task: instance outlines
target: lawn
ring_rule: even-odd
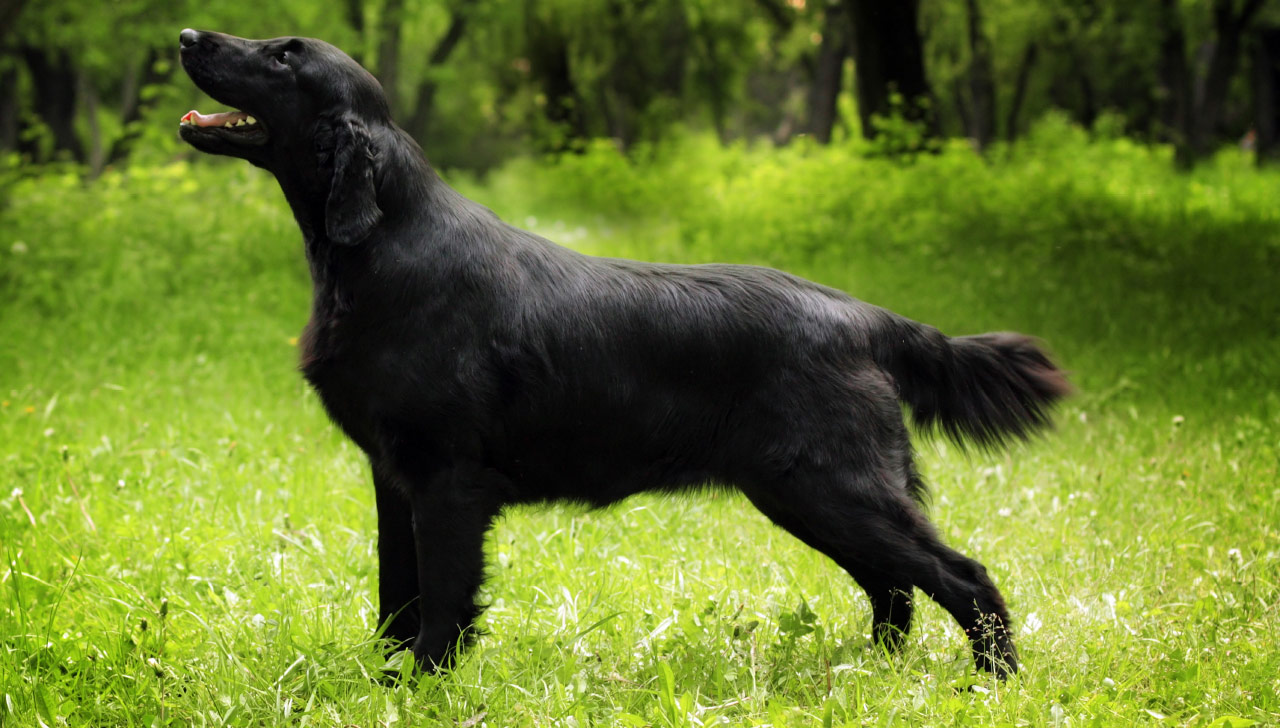
[[[558,161],[516,161],[482,181],[454,174],[451,181],[513,222],[588,252],[659,260],[752,262],[782,267],[957,334],[1012,328],[1043,337],[1080,389],[1059,412],[1056,432],[1004,454],[970,454],[921,438],[921,465],[934,493],[930,511],[947,541],[986,564],[1011,605],[1024,671],[1004,684],[974,672],[964,637],[945,613],[926,599],[905,650],[891,657],[869,646],[870,606],[844,573],[725,491],[684,498],[638,497],[610,510],[512,509],[491,533],[484,636],[451,675],[419,678],[376,642],[375,519],[366,463],[331,426],[296,370],[296,338],[307,314],[309,284],[297,230],[273,180],[247,165],[183,163],[113,172],[92,183],[54,172],[14,183],[0,218],[0,726],[248,726],[1124,725],[1241,726],[1280,723],[1280,279],[1280,176],[1229,154],[1187,176],[1172,173],[1167,151],[1100,139],[1049,122],[1023,144],[981,160],[961,148],[906,164],[865,158],[854,148],[723,149],[696,137],[625,160],[603,147]]]

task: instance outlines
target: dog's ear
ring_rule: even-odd
[[[323,156],[327,156],[332,170],[331,184],[325,211],[325,225],[327,237],[333,242],[344,245],[354,245],[364,241],[381,218],[383,211],[377,206],[375,175],[376,153],[367,129],[359,120],[349,116],[335,120],[330,128],[332,147]]]

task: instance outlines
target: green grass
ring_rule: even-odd
[[[1280,293],[1280,176],[1229,156],[1189,177],[1174,176],[1164,151],[1085,139],[1050,124],[1028,142],[985,163],[958,149],[904,166],[861,158],[854,149],[723,150],[692,138],[632,166],[603,149],[555,163],[516,163],[483,182],[455,180],[508,219],[591,252],[664,260],[757,262],[783,267],[957,333],[1009,328],[1044,336],[1081,389],[1060,412],[1058,432],[1006,455],[965,456],[942,444],[921,444],[921,463],[935,494],[931,511],[947,541],[987,564],[1011,604],[1025,671],[1003,685],[973,672],[962,634],[942,610],[926,602],[904,653],[890,658],[868,647],[869,606],[844,573],[728,494],[634,499],[610,510],[516,509],[491,533],[484,636],[450,677],[380,681],[387,660],[371,638],[376,620],[373,494],[360,453],[334,430],[296,372],[294,338],[306,317],[309,289],[297,231],[272,179],[246,165],[175,165],[110,175],[92,185],[53,175],[16,183],[0,221],[0,725],[468,725],[1225,725],[1280,724],[1280,394]]]

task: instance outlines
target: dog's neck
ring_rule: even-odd
[[[446,199],[459,196],[438,175],[414,139],[396,125],[389,123],[370,129],[375,159],[375,185],[382,218],[365,241],[352,245],[341,245],[329,240],[326,231],[326,206],[331,178],[320,170],[311,150],[291,150],[268,168],[275,176],[300,228],[315,291],[315,304],[325,306],[331,314],[343,315],[352,304],[349,287],[344,281],[360,274],[369,259],[368,245],[377,245],[379,230],[388,225],[414,225],[437,214],[439,209],[450,206]],[[410,243],[423,241],[401,240]]]
[[[375,180],[378,206],[383,210],[383,220],[403,220],[429,212],[441,192],[449,189],[436,172],[412,137],[395,125],[389,123],[371,130],[375,152]],[[308,245],[333,245],[326,237],[326,206],[331,178],[317,167],[312,150],[289,150],[276,163],[266,166],[276,178]]]
[[[316,183],[314,178],[297,169],[278,169],[272,170],[291,209],[305,240],[309,243],[324,231],[324,203],[328,189],[323,189]]]

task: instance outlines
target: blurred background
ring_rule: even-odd
[[[566,0],[273,0],[253,3],[156,0],[0,0],[0,147],[14,165],[72,160],[95,176],[108,166],[159,161],[184,153],[173,132],[180,114],[201,100],[176,63],[177,32],[188,25],[250,37],[302,34],[331,40],[377,74],[391,98],[395,116],[440,167],[484,172],[516,155],[581,149],[585,139],[608,138],[626,152],[693,129],[726,143],[746,139],[786,145],[806,136],[820,144],[856,138],[873,139],[872,153],[929,149],[945,138],[967,139],[978,149],[1017,139],[1052,109],[1091,132],[1174,146],[1176,164],[1188,167],[1224,145],[1242,145],[1264,159],[1276,151],[1280,71],[1280,8],[1264,0]]]

